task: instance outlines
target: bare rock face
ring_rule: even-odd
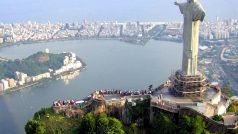
[[[90,107],[91,107],[91,112],[92,110],[94,114],[105,113],[107,112],[106,105],[104,100],[100,100],[97,99],[93,100],[93,101]]]

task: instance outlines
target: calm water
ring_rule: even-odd
[[[83,41],[80,40],[76,41],[55,42],[31,44],[9,47],[0,49],[0,56],[13,59],[20,58],[24,58],[38,51],[42,51],[46,48],[49,48],[50,52],[56,53],[67,52],[74,52],[87,63],[87,69],[80,73],[80,75],[66,84],[61,80],[57,81],[53,81],[44,85],[23,90],[0,96],[0,133],[3,134],[24,133],[24,126],[29,118],[30,119],[36,111],[43,107],[49,107],[54,100],[63,99],[81,99],[83,98],[96,89],[109,89],[113,88],[120,89],[146,89],[151,84],[158,85],[165,81],[172,71],[178,69],[181,65],[182,45],[176,43],[156,41],[152,40],[145,46],[141,46],[129,44],[117,41],[105,40],[93,40]]]

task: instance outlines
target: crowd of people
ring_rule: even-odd
[[[74,100],[57,100],[59,101],[54,101],[53,103],[53,107],[57,107],[68,106],[75,106],[76,105],[78,101]]]
[[[100,93],[98,94],[107,95],[114,95],[127,96],[142,95],[147,95],[152,94],[152,91],[150,90],[120,90],[111,89],[107,90],[103,90],[97,91]]]
[[[81,101],[87,102],[91,102],[89,101],[96,98],[102,98],[106,95],[117,95],[121,97],[127,96],[131,96],[148,95],[153,94],[153,93],[152,89],[144,90],[126,90],[110,89],[107,89],[103,90],[99,90],[94,92],[90,95],[86,97]],[[54,101],[53,103],[53,107],[62,107],[73,106],[78,105],[76,104],[80,101],[74,100],[67,100],[63,101],[61,100],[57,100],[59,101]]]

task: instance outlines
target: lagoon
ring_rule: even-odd
[[[21,59],[39,51],[44,51],[47,47],[51,53],[74,52],[87,64],[86,70],[84,70],[74,79],[66,83],[62,80],[48,82],[36,87],[33,87],[25,89],[8,94],[0,96],[0,133],[9,134],[20,133],[24,133],[24,126],[28,120],[32,117],[34,113],[43,107],[50,107],[55,100],[81,99],[89,95],[92,91],[100,89],[123,89],[128,90],[147,89],[150,84],[156,86],[167,80],[170,74],[181,67],[182,51],[182,45],[178,43],[150,40],[145,46],[135,45],[123,42],[112,40],[73,40],[71,41],[58,41],[41,43],[25,44],[11,46],[0,49],[0,57],[4,57],[12,59]]]

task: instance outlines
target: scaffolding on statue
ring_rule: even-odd
[[[208,86],[208,82],[206,78],[201,74],[198,73],[197,75],[185,75],[181,72],[183,71],[177,71],[171,78],[170,76],[171,85],[169,89],[172,94],[176,96],[186,97],[197,98],[203,98],[203,96]]]

